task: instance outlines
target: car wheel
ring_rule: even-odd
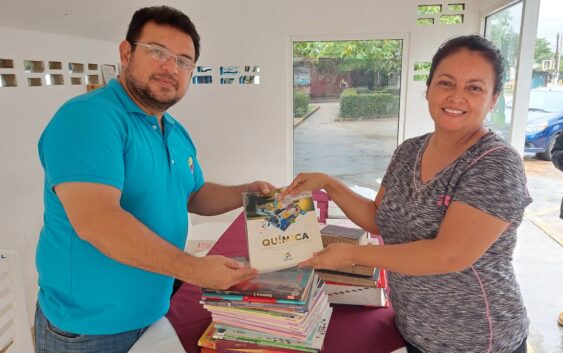
[[[554,134],[550,140],[546,149],[545,152],[535,154],[537,158],[542,160],[551,161],[551,152],[554,146],[556,140],[559,134]]]

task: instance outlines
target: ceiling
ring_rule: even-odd
[[[9,27],[26,30],[55,33],[115,42],[121,41],[124,37],[131,17],[135,10],[145,6],[162,5],[162,3],[148,0],[0,0],[0,27]],[[168,5],[177,7],[181,5],[181,1],[165,1]]]

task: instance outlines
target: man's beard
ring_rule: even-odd
[[[132,72],[133,71],[130,67],[124,71],[125,84],[126,84],[128,90],[135,99],[144,106],[156,112],[163,112],[178,102],[181,97],[174,96],[174,97],[165,100],[158,98],[156,94],[151,89],[148,84],[144,84],[135,79]],[[177,81],[172,77],[164,75],[160,75],[174,82],[177,89]],[[151,75],[150,79],[156,78],[157,75]]]

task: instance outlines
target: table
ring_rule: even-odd
[[[186,353],[174,329],[166,317],[163,317],[150,326],[148,328],[135,343],[127,353],[153,353],[157,352],[176,353]]]
[[[323,353],[345,353],[349,352],[360,353],[389,353],[404,347],[404,342],[395,325],[395,316],[392,308],[375,308],[335,305],[325,340]],[[192,285],[184,283],[172,298],[170,309],[166,316],[176,331],[183,346],[187,353],[199,352],[197,342],[202,333],[211,321],[211,314],[203,308],[199,301],[201,294],[200,289]],[[226,230],[208,254],[220,254],[228,257],[241,256],[248,256],[245,232],[244,218],[242,213]]]

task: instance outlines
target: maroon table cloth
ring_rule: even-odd
[[[389,353],[404,346],[404,342],[395,325],[395,317],[392,308],[375,308],[335,305],[324,343],[323,353]],[[170,321],[187,353],[199,352],[197,341],[211,321],[211,315],[199,303],[201,293],[199,288],[189,284],[184,283],[172,298],[170,309],[166,316]],[[242,213],[229,227],[210,251],[210,254],[220,254],[228,257],[241,256],[248,256],[245,232],[244,218]]]

